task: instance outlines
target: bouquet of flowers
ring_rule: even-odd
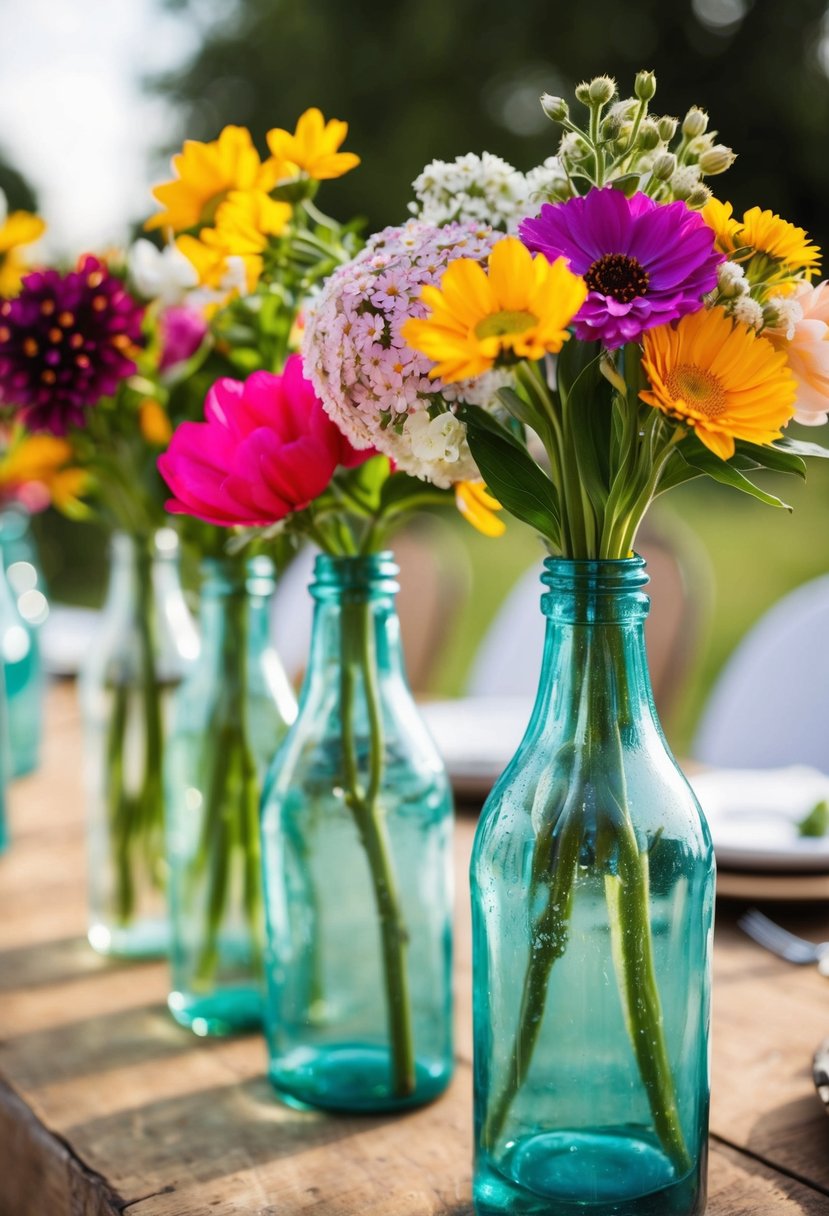
[[[735,158],[694,106],[682,121],[650,112],[656,86],[652,72],[639,72],[632,97],[618,99],[614,80],[600,76],[575,91],[588,119],[580,126],[564,99],[546,96],[541,104],[563,133],[534,206],[517,223],[512,208],[526,190],[507,173],[493,189],[493,166],[483,158],[460,158],[455,175],[431,169],[418,180],[422,208],[446,226],[423,247],[431,277],[415,293],[398,273],[421,246],[417,226],[373,238],[355,267],[332,275],[309,322],[303,346],[308,371],[326,408],[355,446],[372,446],[437,485],[469,477],[541,536],[550,554],[584,563],[628,560],[644,514],[655,497],[691,479],[707,477],[777,507],[786,506],[752,477],[765,469],[805,476],[804,457],[826,451],[783,434],[791,419],[810,425],[825,422],[829,408],[829,347],[824,284],[813,285],[820,253],[802,229],[757,206],[740,216],[712,194],[705,180],[726,170]],[[607,900],[625,1020],[659,1142],[677,1178],[691,1168],[666,1045],[649,920],[647,847],[638,839],[625,789],[621,755],[631,707],[624,702],[624,655],[609,634],[598,648],[584,648],[567,678],[579,692],[578,731],[548,763],[537,790],[520,788],[533,805],[535,852],[527,899],[531,949],[509,1063],[479,1117],[482,1150],[496,1152],[511,1108],[532,1068],[553,967],[567,950],[580,853],[593,848],[579,823],[593,823],[607,866]],[[592,785],[591,756],[613,757],[619,760],[603,792]],[[441,242],[463,245],[470,247],[443,266],[439,256]],[[471,208],[479,228],[464,239],[457,224]],[[499,239],[481,221],[486,209],[509,234]],[[450,210],[442,179],[465,187]],[[494,404],[480,385],[501,376]],[[606,707],[615,695],[623,699],[611,727]],[[558,781],[570,792],[563,803],[552,795]]]
[[[163,488],[154,463],[171,430],[167,406],[176,376],[186,375],[204,339],[205,325],[196,306],[186,307],[181,269],[194,279],[184,258],[178,254],[179,299],[163,291],[152,299],[140,272],[131,284],[129,268],[115,255],[108,259],[86,253],[69,272],[49,266],[23,274],[15,290],[0,302],[0,398],[7,421],[24,437],[9,455],[12,477],[21,457],[51,465],[54,504],[78,515],[94,516],[129,539],[131,606],[125,604],[118,637],[111,631],[105,646],[96,650],[87,673],[87,717],[99,719],[100,745],[90,749],[90,774],[103,804],[112,864],[111,892],[105,897],[115,923],[124,927],[133,920],[140,897],[140,873],[146,872],[153,887],[161,884],[163,696],[171,674],[158,672],[162,628],[153,579],[153,537],[165,523]],[[142,754],[138,776],[127,755]],[[140,722],[140,746],[128,741]],[[92,694],[99,676],[102,687]]]

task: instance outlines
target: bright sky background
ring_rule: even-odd
[[[198,32],[158,9],[155,0],[4,0],[3,13],[4,64],[0,79],[0,143],[11,162],[30,180],[38,193],[41,211],[49,226],[48,252],[70,254],[124,240],[131,220],[147,215],[153,209],[149,189],[152,177],[149,152],[178,131],[164,103],[142,94],[140,81],[143,74],[174,66],[188,58]]]

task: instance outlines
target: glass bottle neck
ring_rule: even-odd
[[[230,557],[206,559],[201,565],[200,622],[205,651],[213,647],[227,648],[236,653],[246,644],[249,653],[258,653],[270,643],[270,607],[275,589],[274,565],[266,556],[258,556],[250,559]]]
[[[531,732],[569,737],[578,745],[579,740],[601,746],[655,731],[662,737],[652,696],[643,627],[650,603],[643,589],[648,581],[643,559],[636,557],[619,561],[575,561],[547,558],[542,580],[546,590],[541,602],[547,621],[544,656]]]
[[[315,606],[311,645],[306,683],[338,673],[343,663],[369,664],[381,676],[393,676],[405,679],[395,598],[399,586],[396,580],[399,571],[391,553],[386,552],[369,556],[343,557],[317,556],[310,590]]]
[[[156,596],[168,590],[180,590],[179,567],[179,543],[177,534],[171,529],[164,527],[148,538],[139,538],[126,533],[113,534],[110,545],[111,565],[106,607],[110,611],[129,610],[141,594],[150,588]]]

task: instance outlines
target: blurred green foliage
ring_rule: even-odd
[[[556,131],[537,105],[541,91],[569,96],[578,80],[610,72],[628,94],[638,67],[654,68],[659,79],[655,110],[681,116],[693,102],[708,110],[721,139],[740,154],[726,178],[710,182],[740,210],[759,203],[808,228],[822,245],[829,239],[825,202],[829,189],[829,161],[823,151],[829,116],[829,31],[825,0],[673,0],[590,0],[580,3],[545,0],[347,0],[165,0],[204,32],[200,48],[185,67],[149,83],[179,107],[182,136],[212,139],[226,122],[247,125],[259,141],[272,126],[290,126],[305,107],[318,104],[326,115],[347,119],[351,125],[347,147],[363,156],[361,168],[325,190],[322,200],[340,215],[365,214],[372,229],[404,219],[412,180],[427,161],[487,149],[525,170],[555,151]]]

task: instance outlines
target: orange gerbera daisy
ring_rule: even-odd
[[[724,460],[734,455],[736,438],[759,444],[768,444],[781,436],[781,428],[792,418],[796,393],[796,379],[787,364],[786,355],[745,325],[733,322],[723,308],[711,308],[686,316],[674,325],[658,326],[644,333],[643,367],[651,386],[639,394],[642,400],[694,429],[702,443]]]

